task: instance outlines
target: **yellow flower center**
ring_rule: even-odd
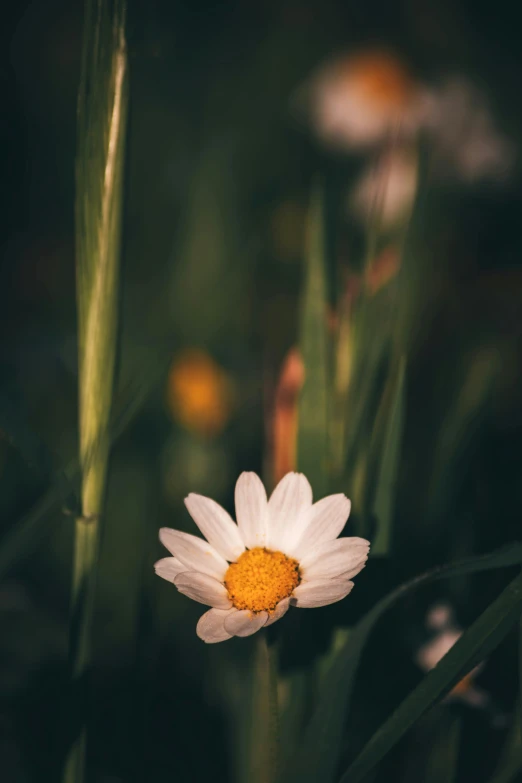
[[[266,611],[273,612],[280,601],[289,596],[300,581],[299,566],[298,562],[278,551],[271,551],[264,548],[257,547],[243,553],[236,563],[232,563],[226,572],[224,582],[233,605],[239,610],[247,609],[254,612]]]

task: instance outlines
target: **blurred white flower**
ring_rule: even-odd
[[[453,613],[451,607],[445,604],[437,604],[430,609],[426,618],[426,626],[431,629],[436,630],[441,630],[452,625],[453,621]]]
[[[438,632],[425,644],[419,648],[416,657],[416,662],[423,671],[427,672],[434,668],[449,651],[462,635],[463,631],[455,622],[453,612],[449,606],[442,604],[433,607],[428,613],[426,621],[427,627]],[[473,680],[482,668],[482,664],[479,664],[458,683],[447,696],[447,700],[457,699],[475,707],[484,707],[489,701],[488,694],[474,684]]]
[[[456,173],[459,178],[471,183],[486,179],[501,181],[506,178],[514,164],[515,156],[515,146],[496,128],[492,115],[481,91],[464,77],[451,77],[440,88],[432,91],[425,104],[425,119],[424,126],[432,138],[438,165],[444,166],[446,176]]]
[[[378,217],[382,227],[389,227],[408,215],[413,205],[417,188],[418,173],[417,160],[411,149],[393,147],[387,152],[380,156],[376,162],[368,168],[349,195],[349,208],[357,217],[365,222],[374,215]]]
[[[346,149],[359,149],[373,146],[391,137],[410,137],[419,129],[424,113],[424,100],[423,93],[402,62],[391,53],[380,50],[366,50],[355,54],[341,56],[322,67],[300,91],[308,106],[309,119],[317,135],[324,143]]]
[[[515,145],[497,127],[484,95],[470,80],[460,76],[453,76],[437,87],[431,88],[416,79],[396,55],[380,49],[366,49],[328,61],[298,92],[296,105],[305,105],[308,121],[323,144],[339,149],[360,151],[394,141],[413,140],[419,131],[425,132],[435,152],[437,175],[450,176],[471,183],[487,179],[501,181],[510,173],[515,160]]]
[[[184,500],[189,513],[207,540],[180,531],[164,528],[160,530],[160,540],[173,555],[155,563],[156,574],[174,583],[178,590],[194,600],[213,607],[200,618],[197,627],[197,635],[207,643],[221,642],[235,636],[248,636],[280,619],[291,605],[306,608],[320,607],[344,599],[353,589],[352,578],[364,568],[368,556],[369,542],[360,538],[337,538],[344,527],[350,511],[350,501],[342,494],[328,496],[313,504],[310,484],[303,474],[289,473],[278,483],[269,500],[261,480],[255,473],[244,472],[238,479],[235,492],[237,524],[221,506],[211,499],[192,493]]]

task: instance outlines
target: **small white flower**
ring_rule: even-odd
[[[416,660],[421,669],[426,672],[432,670],[454,645],[462,635],[463,631],[455,622],[452,607],[442,604],[432,607],[428,613],[426,620],[427,627],[436,631],[432,639],[419,648],[416,656]],[[482,670],[482,664],[479,664],[460,681],[446,697],[446,701],[459,700],[473,707],[484,707],[488,701],[488,695],[474,684],[474,678]]]
[[[417,661],[420,667],[425,671],[429,671],[435,667],[438,663],[454,645],[462,635],[462,631],[452,628],[444,628],[425,645],[418,650]]]
[[[470,183],[488,179],[500,181],[506,178],[515,163],[515,146],[497,128],[484,96],[477,87],[463,77],[456,76],[448,79],[440,88],[433,90],[426,102],[424,126],[431,136],[439,164],[446,168],[446,174],[457,174],[459,178]]]
[[[306,608],[319,607],[344,599],[353,589],[352,578],[364,568],[368,556],[369,542],[358,537],[338,539],[350,513],[350,501],[342,494],[328,496],[313,504],[310,484],[303,474],[288,473],[278,484],[268,500],[262,481],[254,472],[243,472],[237,481],[235,495],[237,524],[221,506],[209,498],[191,493],[185,501],[188,511],[207,540],[183,532],[166,528],[160,529],[160,540],[173,555],[155,563],[156,574],[174,583],[178,590],[194,600],[212,607],[200,619],[197,626],[197,635],[207,643],[224,641],[234,636],[248,636],[280,619],[291,605]]]
[[[375,164],[370,167],[356,184],[349,198],[349,206],[356,216],[365,221],[369,219],[374,214],[378,216],[383,227],[392,226],[408,214],[412,207],[416,195],[418,174],[416,157],[411,150],[398,148],[394,148],[380,157]]]

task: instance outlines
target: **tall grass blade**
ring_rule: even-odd
[[[305,370],[304,384],[299,399],[297,454],[297,468],[308,477],[318,498],[328,494],[329,456],[328,423],[329,404],[328,393],[330,376],[329,366],[327,322],[327,296],[323,201],[321,188],[316,188],[312,194],[309,218],[309,224],[300,336],[300,348]]]
[[[372,555],[387,555],[391,544],[391,529],[395,504],[395,490],[400,458],[404,420],[405,368],[405,360],[401,359],[398,364],[393,395],[390,406],[380,461],[373,504],[373,512],[377,521],[377,534],[372,546]]]
[[[81,478],[81,515],[76,519],[73,573],[71,637],[71,666],[73,679],[84,682],[91,662],[91,635],[100,531],[110,443],[109,424],[113,390],[117,329],[118,282],[122,202],[122,186],[127,108],[127,57],[125,37],[125,0],[106,3],[101,0],[87,0],[84,28],[84,46],[78,106],[78,139],[76,181],[76,234],[79,349],[79,430]],[[85,779],[85,727],[72,748],[66,764],[64,781],[78,783]],[[81,721],[85,724],[85,701],[78,705]]]

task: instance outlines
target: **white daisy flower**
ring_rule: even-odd
[[[351,502],[342,494],[330,495],[313,504],[311,486],[304,475],[290,472],[279,482],[269,499],[260,478],[254,472],[244,472],[239,476],[235,491],[236,523],[222,507],[210,498],[191,493],[185,500],[186,507],[206,540],[177,530],[161,528],[159,538],[173,556],[159,560],[155,565],[156,574],[171,582],[185,595],[212,608],[201,617],[197,626],[197,635],[207,643],[221,642],[235,636],[248,636],[280,619],[291,605],[304,608],[321,607],[343,599],[353,588],[352,578],[364,568],[368,556],[369,542],[358,537],[338,539],[350,513]]]

